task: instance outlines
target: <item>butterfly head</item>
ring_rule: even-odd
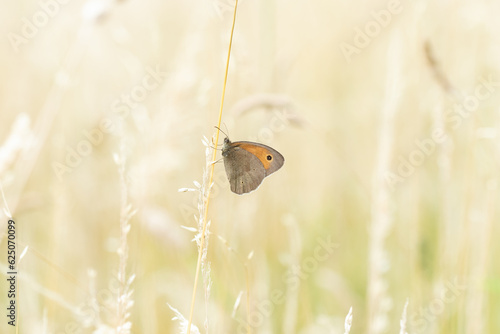
[[[222,148],[222,154],[224,157],[231,146],[231,142],[227,136],[226,138],[225,136],[224,141]]]

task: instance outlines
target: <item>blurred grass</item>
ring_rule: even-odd
[[[284,168],[264,182],[257,192],[239,197],[230,192],[222,164],[216,165],[214,193],[209,215],[212,222],[209,255],[212,282],[208,319],[211,333],[237,333],[239,322],[231,317],[235,300],[245,285],[243,259],[254,250],[249,266],[252,312],[277,289],[290,297],[273,309],[254,333],[283,333],[286,327],[297,333],[343,333],[344,318],[353,306],[353,333],[384,333],[398,331],[405,300],[409,297],[408,328],[409,333],[497,333],[500,329],[500,267],[493,255],[498,252],[500,127],[498,86],[455,129],[449,119],[458,97],[443,90],[426,59],[424,43],[429,40],[440,69],[461,96],[471,96],[483,77],[499,80],[498,4],[490,1],[430,1],[400,2],[403,9],[348,63],[339,48],[342,42],[353,44],[354,29],[374,20],[370,13],[388,8],[387,1],[241,1],[236,26],[223,121],[227,126],[232,140],[256,140],[273,146],[286,157]],[[9,33],[21,34],[22,17],[30,18],[42,9],[37,1],[0,2],[3,40],[0,58],[4,65],[0,75],[0,179],[18,227],[19,248],[30,247],[20,266],[19,289],[20,333],[64,333],[72,322],[85,334],[117,325],[111,303],[100,302],[99,312],[76,313],[78,309],[115,292],[120,232],[120,184],[118,170],[112,156],[124,147],[130,200],[136,212],[129,235],[129,274],[136,274],[130,320],[133,333],[178,333],[167,302],[187,317],[197,255],[192,233],[180,226],[195,226],[198,194],[176,192],[201,178],[205,158],[201,138],[211,136],[218,111],[230,23],[230,0],[199,2],[124,1],[110,4],[98,20],[82,19],[82,15],[102,2],[68,1],[17,53],[8,40]],[[412,174],[387,193],[387,207],[376,207],[375,197],[384,193],[374,182],[382,136],[393,137],[388,158],[389,171],[396,173],[400,156],[406,158],[419,147],[414,143],[431,137],[433,129],[444,127],[448,140],[438,146]],[[92,146],[92,152],[59,180],[53,169],[53,162],[64,162],[69,148],[75,149],[85,138],[84,131],[97,130],[103,118],[109,118],[116,127],[113,134],[103,134],[102,142]],[[293,290],[283,277],[289,269],[312,257],[319,238],[329,237],[340,246]],[[163,81],[123,117],[113,111],[113,103],[140,86],[149,69],[158,68],[167,73]],[[258,107],[240,115],[230,109],[240,101],[260,94],[276,94],[292,101],[285,107]],[[392,125],[382,134],[384,102],[391,94],[385,83],[391,73],[398,77],[400,94]],[[373,264],[373,210],[380,210],[391,225],[379,248],[382,261]],[[206,315],[201,284],[193,322],[201,329]],[[441,292],[456,279],[466,287],[445,302]],[[0,308],[7,308],[5,279],[0,284]],[[395,46],[400,56],[397,64],[388,63]],[[246,319],[244,299],[235,317]],[[284,118],[283,112],[299,117],[298,125]],[[95,270],[95,292],[90,284],[89,269]],[[239,256],[230,251],[216,236],[222,236]],[[0,333],[13,332],[3,319]],[[371,274],[375,267],[382,272],[375,283]],[[1,236],[1,250],[7,249],[5,235]],[[380,301],[370,291],[383,291]],[[289,313],[295,297],[297,313]],[[0,223],[5,232],[6,217]]]

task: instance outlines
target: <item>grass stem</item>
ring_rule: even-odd
[[[190,334],[195,302],[197,286],[201,265],[207,226],[207,220],[209,203],[214,172],[215,164],[210,164],[210,174],[208,188],[209,189],[205,200],[205,207],[203,221],[203,225],[200,242],[198,256],[195,278],[194,283],[187,330],[187,334]],[[231,50],[238,3],[238,0],[236,0],[235,3],[233,18],[228,51],[225,73],[222,93],[216,133],[215,142],[217,143],[219,138],[221,121],[222,121],[222,114],[226,87]],[[215,161],[217,150],[213,149],[213,157],[212,161]]]

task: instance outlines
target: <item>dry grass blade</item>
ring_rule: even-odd
[[[407,310],[409,303],[409,299],[407,299],[405,304],[404,308],[400,322],[400,334],[408,334],[407,329],[406,331],[407,319]]]
[[[352,311],[352,307],[351,307],[348,313],[348,314],[345,319],[345,334],[349,334],[351,329],[353,316]]]
[[[391,193],[384,176],[385,171],[389,169],[389,164],[393,153],[394,141],[394,120],[402,93],[401,70],[401,54],[403,46],[403,41],[400,34],[394,33],[389,49],[387,61],[386,96],[382,112],[376,165],[372,181],[372,218],[370,229],[370,243],[369,250],[370,256],[368,284],[368,302],[369,318],[368,333],[376,334],[386,332],[388,321],[388,310],[391,300],[387,292],[388,288],[385,276],[387,265],[390,261],[385,243],[393,223],[393,217],[390,209],[391,203]]]
[[[438,62],[431,44],[429,40],[424,43],[424,50],[427,62],[437,81],[440,86],[446,93],[458,98],[460,97],[460,93],[455,89],[443,71]]]
[[[198,328],[194,325],[188,324],[188,322],[182,314],[176,309],[169,304],[167,304],[171,310],[175,313],[175,317],[172,318],[172,320],[179,320],[180,324],[179,323],[180,328],[180,332],[181,334],[190,333],[192,328],[192,333],[195,334],[200,334],[200,332]]]
[[[133,291],[131,285],[136,275],[127,276],[126,271],[129,253],[128,240],[128,234],[131,227],[130,220],[136,212],[128,202],[128,189],[125,172],[125,159],[121,156],[115,155],[115,161],[118,166],[121,186],[121,201],[120,224],[120,229],[121,233],[120,238],[120,246],[117,251],[119,258],[119,263],[118,280],[120,284],[119,293],[117,303],[117,318],[119,322],[116,331],[117,333],[126,334],[130,333],[132,324],[129,319],[130,315],[130,310],[134,303],[133,299],[131,298]]]
[[[203,195],[203,204],[204,208],[203,225],[198,250],[198,257],[195,278],[193,289],[191,304],[187,329],[187,334],[189,334],[191,330],[191,326],[194,310],[197,286],[205,245],[205,241],[207,230],[207,218],[210,196],[211,192],[210,191],[213,179],[215,164],[210,164],[210,175],[208,185],[208,191],[205,197]],[[231,31],[226,66],[221,101],[218,120],[216,132],[215,143],[217,143],[219,138],[221,121],[222,121],[222,115],[228,72],[233,36],[238,4],[237,0],[235,2],[232,26]],[[212,161],[215,161],[217,150],[213,149],[213,156]]]

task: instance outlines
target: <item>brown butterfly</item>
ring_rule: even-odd
[[[231,187],[231,191],[239,195],[251,192],[259,187],[265,177],[270,175],[282,167],[284,163],[284,157],[278,152],[272,148],[262,144],[251,142],[241,141],[232,143],[226,136],[222,149],[222,154],[225,168]]]

